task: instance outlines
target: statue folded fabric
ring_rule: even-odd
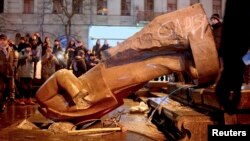
[[[96,66],[78,78],[74,76],[71,71],[64,69],[58,71],[45,82],[36,93],[36,98],[40,106],[40,112],[46,117],[56,121],[69,121],[75,123],[80,123],[92,119],[100,118],[105,114],[123,104],[123,99],[139,89],[149,81],[160,76],[171,73],[176,71],[181,72],[188,72],[195,81],[196,85],[213,84],[217,77],[219,69],[219,64],[218,57],[211,29],[204,11],[201,4],[195,4],[195,5],[170,13],[165,14],[157,17],[140,31],[117,46],[104,51],[101,62]]]

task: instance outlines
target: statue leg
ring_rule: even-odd
[[[185,69],[183,57],[175,55],[173,56],[155,57],[147,59],[144,61],[132,63],[125,65],[118,66],[109,68],[106,68],[103,72],[105,78],[104,78],[107,84],[110,88],[112,92],[112,93],[117,94],[124,89],[127,89],[144,83],[154,79],[165,74],[169,74],[175,71],[181,72]]]

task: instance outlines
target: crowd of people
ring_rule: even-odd
[[[42,41],[40,34],[36,32],[31,35],[27,34],[23,36],[17,32],[15,41],[11,40],[4,34],[0,34],[0,109],[1,113],[5,110],[7,102],[11,101],[21,105],[34,105],[35,103],[32,99],[34,96],[32,90],[34,79],[37,79],[36,74],[41,74],[41,82],[45,82],[52,74],[61,69],[67,69],[72,70],[72,73],[77,77],[81,76],[100,62],[101,58],[102,51],[110,48],[107,39],[102,46],[98,38],[93,48],[94,49],[89,49],[84,42],[80,40],[70,39],[65,49],[62,46],[59,40],[55,39],[52,44],[50,37],[46,36]],[[41,65],[41,69],[37,68],[39,62]]]

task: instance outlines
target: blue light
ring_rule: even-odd
[[[118,42],[120,43],[136,33],[136,32],[140,31],[143,27],[139,27],[133,26],[135,27],[129,26],[91,26],[89,29],[89,49],[93,49],[92,48],[95,44],[97,39],[100,39],[102,45],[105,39],[107,39],[110,46],[114,47],[116,46]]]

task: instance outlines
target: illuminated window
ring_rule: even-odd
[[[190,5],[192,5],[200,2],[200,0],[190,0]]]
[[[97,15],[107,15],[108,11],[107,6],[107,0],[97,0]]]
[[[177,10],[177,0],[167,0],[167,12],[171,12]]]
[[[213,13],[216,13],[220,15],[221,17],[222,13],[222,0],[213,0]]]
[[[56,14],[60,14],[64,11],[62,9],[63,7],[63,0],[53,0],[53,13]]]
[[[72,8],[74,12],[74,13],[78,14],[82,14],[83,12],[83,0],[73,0]]]
[[[24,4],[23,11],[24,14],[30,14],[34,13],[34,0],[24,0]]]
[[[130,14],[131,10],[131,0],[121,0],[121,15],[125,16],[129,16],[131,13]]]

